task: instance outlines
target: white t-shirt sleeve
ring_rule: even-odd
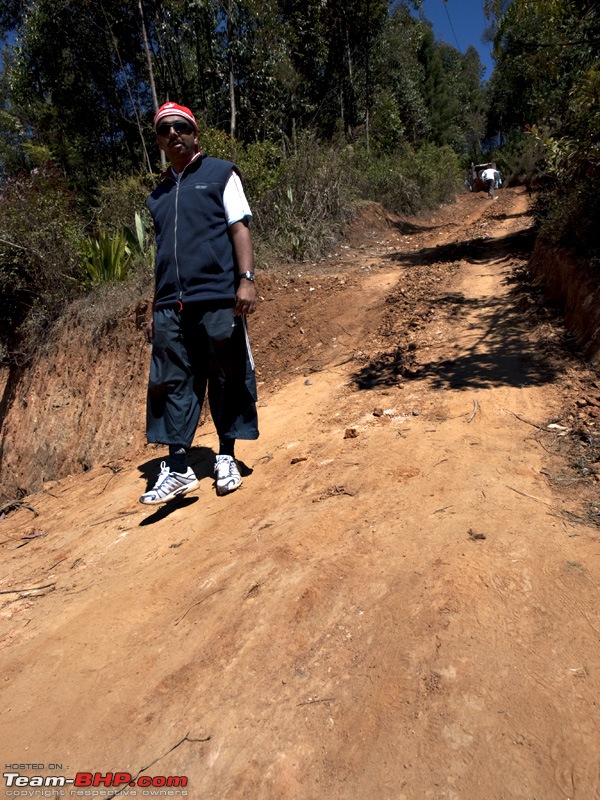
[[[242,183],[238,174],[233,171],[226,185],[223,196],[223,201],[227,222],[229,226],[241,220],[252,218],[252,213],[244,193]]]

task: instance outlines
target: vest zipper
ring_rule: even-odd
[[[180,313],[183,309],[183,304],[182,299],[183,295],[180,277],[177,253],[177,240],[178,218],[178,203],[180,182],[189,164],[180,172],[176,176],[176,186],[175,209],[174,234],[174,258],[175,262],[177,283],[179,288],[178,310]],[[190,164],[194,162],[198,156],[198,155],[191,160]],[[173,172],[172,167],[171,170]]]
[[[179,266],[177,252],[177,240],[178,218],[178,205],[180,181],[183,174],[183,171],[177,175],[176,189],[175,208],[174,237],[174,257],[176,269],[176,276],[179,289],[179,311],[181,311],[183,306],[182,301],[182,289],[179,270]]]

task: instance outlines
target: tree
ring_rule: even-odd
[[[449,144],[459,153],[465,153],[484,131],[485,100],[481,82],[483,70],[476,50],[470,47],[465,56],[449,45],[436,42],[430,24],[414,18],[407,6],[400,4],[390,16],[377,43],[374,58],[373,136],[376,142],[386,140],[388,148],[403,138],[414,145],[427,140],[442,145]],[[378,138],[377,125],[383,125]]]
[[[490,9],[497,15],[494,48],[497,66],[490,82],[491,100],[490,128],[497,130],[508,130],[543,123],[560,123],[568,114],[569,96],[573,87],[597,61],[598,46],[600,42],[598,14],[595,4],[585,0],[515,0],[507,7],[496,4]]]
[[[387,3],[382,0],[329,0],[325,2],[313,0],[300,4],[290,0],[280,0],[280,6],[290,34],[290,59],[301,80],[301,95],[296,105],[300,108],[302,124],[316,124],[325,135],[332,136],[339,128],[348,135],[359,125],[364,125],[367,106],[367,96],[371,91],[371,80],[367,92],[367,72],[372,77],[369,67],[372,60],[371,56],[387,19]]]
[[[492,101],[489,123],[490,130],[527,132],[522,161],[532,152],[536,153],[535,176],[545,189],[538,205],[543,234],[575,249],[588,260],[600,264],[600,237],[596,220],[600,212],[600,63],[598,46],[600,42],[600,12],[593,0],[514,0],[508,8],[495,5],[492,9],[497,21],[495,44],[497,64],[491,83]]]
[[[13,112],[31,132],[32,141],[47,148],[76,184],[89,188],[97,181],[98,175],[119,168],[124,159],[135,167],[144,163],[144,149],[140,140],[139,119],[151,105],[142,48],[139,20],[135,5],[123,6],[115,0],[92,1],[82,0],[74,14],[68,0],[37,0],[29,9],[19,31],[19,42],[10,71],[10,99]],[[121,60],[121,53],[128,53],[128,61]]]

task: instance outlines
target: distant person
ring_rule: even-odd
[[[481,172],[480,177],[483,182],[484,186],[487,189],[488,197],[493,200],[494,193],[494,189],[500,179],[500,173],[493,167],[488,167]]]
[[[146,338],[152,345],[147,405],[147,442],[169,445],[168,462],[163,461],[155,485],[140,497],[140,503],[151,505],[165,503],[198,487],[198,479],[187,461],[206,392],[220,447],[214,467],[216,491],[220,496],[236,490],[243,482],[234,453],[236,439],[257,439],[259,434],[256,407],[256,383],[245,318],[256,310],[253,248],[248,225],[251,215],[236,165],[228,161],[209,157],[199,151],[196,120],[189,108],[168,102],[155,113],[154,125],[160,149],[164,151],[171,165],[147,200],[156,234],[155,287],[152,318],[146,325]]]

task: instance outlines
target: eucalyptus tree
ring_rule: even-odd
[[[283,134],[289,133],[295,106],[295,93],[299,80],[290,58],[289,36],[290,32],[276,0],[229,0],[226,50],[231,71],[229,78],[229,102],[235,99],[237,111],[237,135],[245,142],[280,139]]]
[[[413,17],[406,5],[399,5],[389,16],[376,46],[373,59],[373,136],[376,146],[390,151],[403,140],[414,145],[430,136],[431,130],[429,114],[423,91],[424,69],[418,56],[426,29],[421,22]]]
[[[152,56],[158,101],[174,100],[202,112],[207,124],[216,125],[222,122],[227,75],[224,59],[225,48],[223,30],[225,11],[223,5],[216,0],[141,0]]]
[[[481,82],[483,70],[476,49],[470,47],[464,55],[445,43],[436,42],[430,24],[412,16],[408,5],[398,5],[390,15],[375,48],[373,74],[374,87],[373,132],[375,143],[389,150],[403,140],[416,147],[425,141],[440,145],[450,144],[459,154],[465,152],[483,134],[485,119],[485,97]]]
[[[17,30],[18,37],[9,71],[10,103],[13,113],[18,116],[34,144],[43,146],[58,161],[77,184],[88,187],[96,182],[99,174],[120,168],[124,161],[134,166],[148,163],[142,120],[150,100],[141,40],[139,16],[134,2],[124,5],[116,0],[103,0],[99,2],[79,2],[76,8],[66,0],[36,0],[28,5]]]
[[[443,43],[436,45],[442,68],[442,79],[430,111],[434,140],[438,144],[449,144],[457,152],[467,153],[485,134],[486,111],[485,93],[482,83],[483,68],[477,50],[471,45],[464,55],[448,44]]]
[[[280,8],[290,30],[290,60],[301,80],[297,97],[297,106],[301,113],[301,124],[316,127],[327,135],[333,135],[338,130],[351,135],[358,126],[363,125],[373,89],[372,66],[373,53],[386,21],[388,12],[388,3],[384,0],[309,0],[301,4],[291,0],[280,0]]]
[[[497,0],[489,6],[489,12],[495,16],[496,29],[494,48],[497,66],[490,82],[491,99],[490,124],[504,130],[538,124],[562,125],[570,115],[572,95],[575,87],[585,82],[591,71],[598,71],[600,37],[600,14],[596,3],[591,0],[514,0],[508,5]]]

